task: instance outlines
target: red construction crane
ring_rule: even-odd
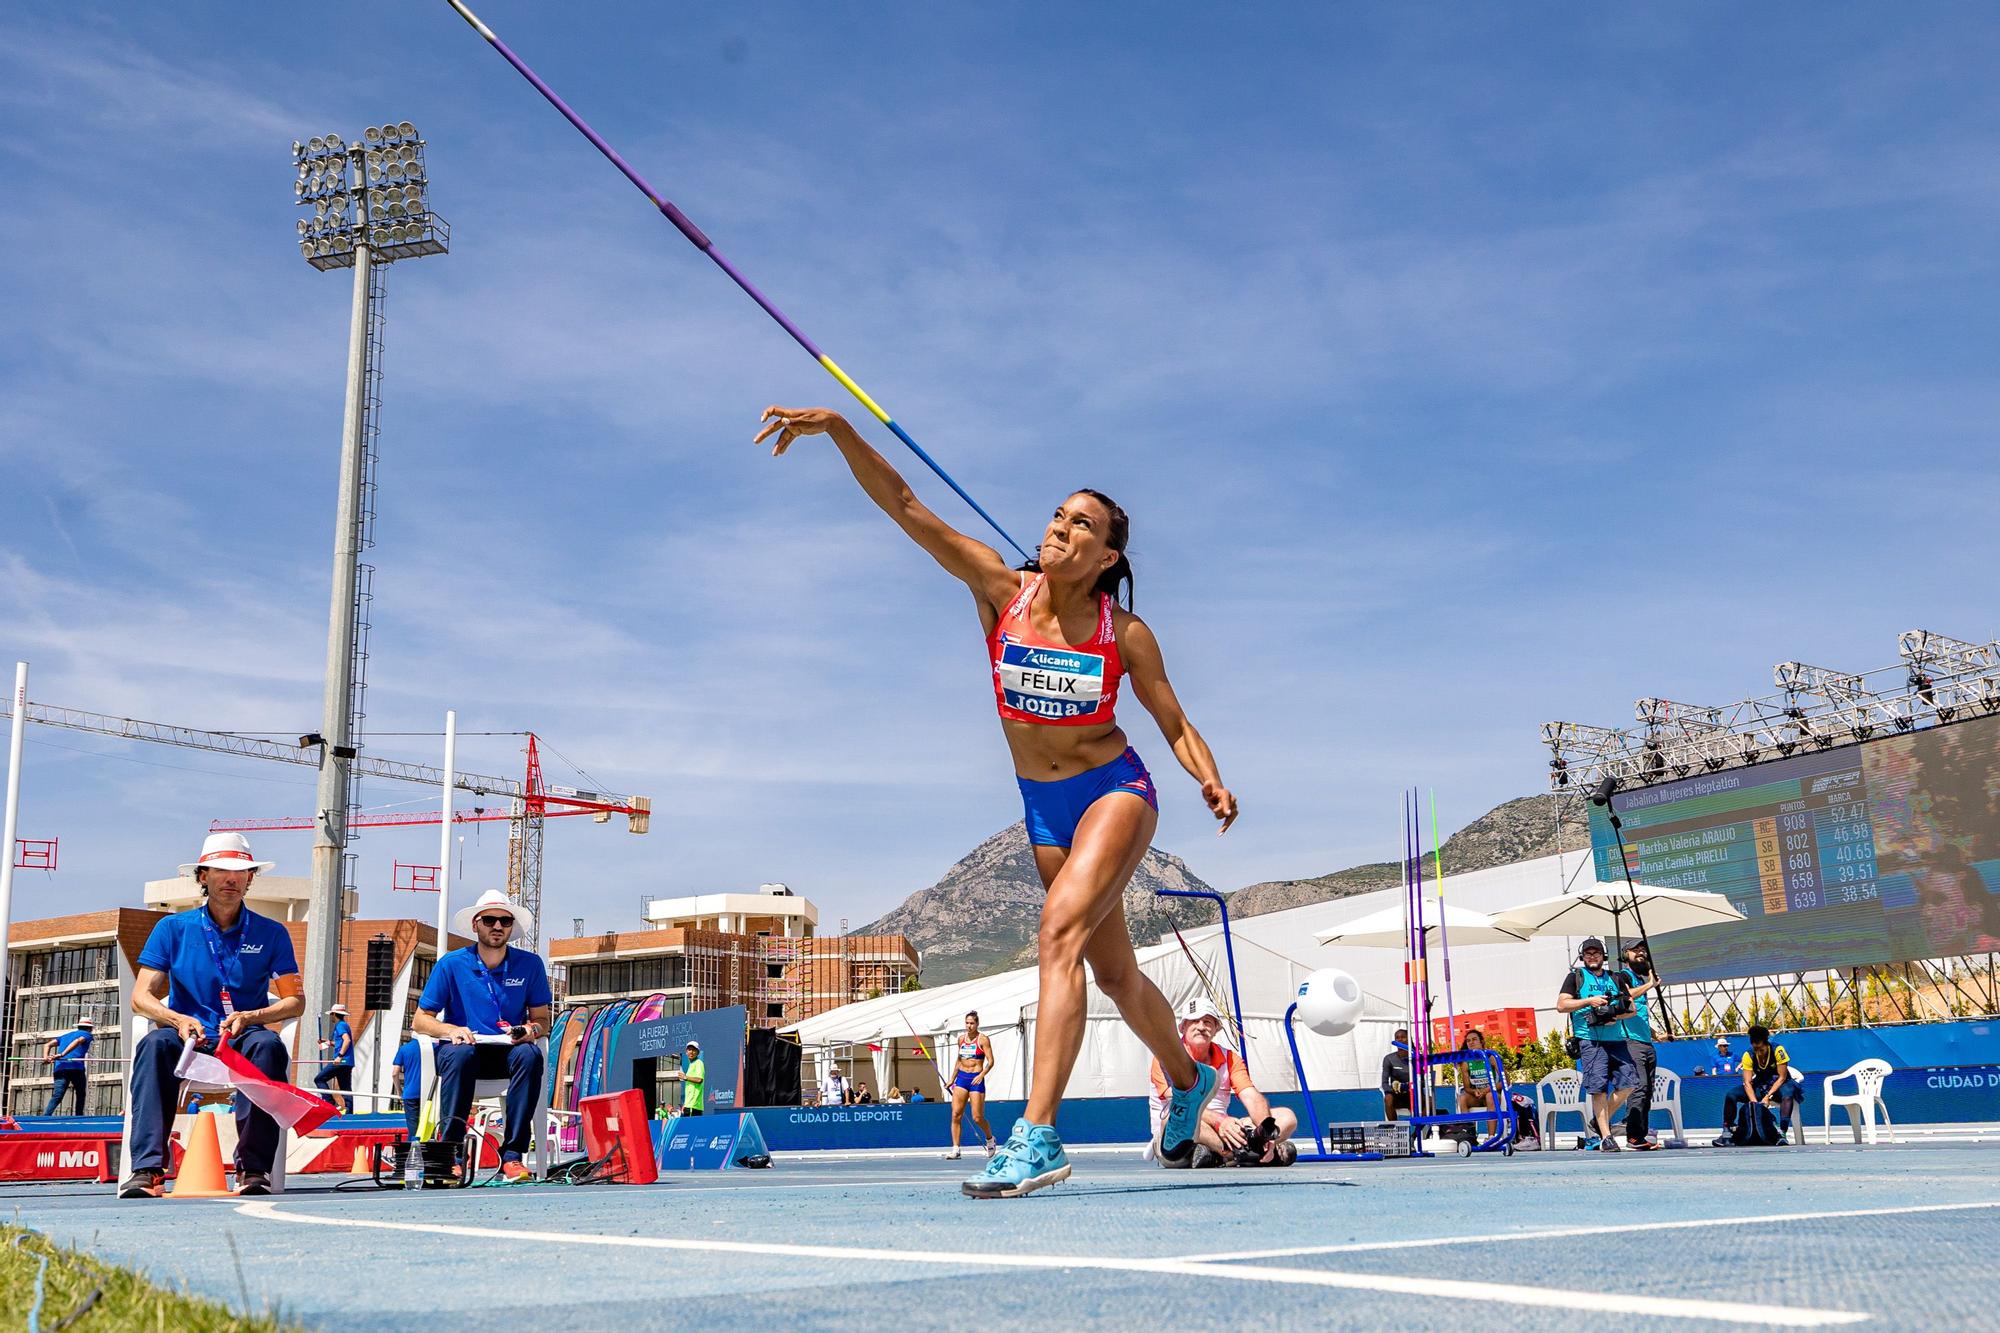
[[[642,834],[648,832],[651,806],[650,798],[595,792],[564,786],[548,787],[544,781],[537,736],[526,733],[526,770],[506,813],[479,806],[453,814],[452,823],[509,822],[508,895],[531,913],[537,926],[527,946],[537,947],[541,915],[541,889],[545,820],[586,814],[602,824],[615,815],[625,815],[631,833]],[[359,814],[348,821],[349,828],[435,826],[441,822],[441,810]],[[310,817],[213,820],[210,831],[312,831],[316,825]]]

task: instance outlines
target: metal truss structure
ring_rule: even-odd
[[[2000,711],[2000,640],[1976,644],[1922,629],[1899,635],[1899,663],[1854,675],[1791,660],[1772,669],[1779,692],[1718,707],[1648,697],[1635,702],[1635,726],[1619,729],[1572,722],[1545,722],[1541,735],[1550,752],[1550,787],[1559,795],[1590,791],[1608,776],[1625,789],[1749,764]]]
[[[1874,965],[1862,968],[1754,976],[1696,983],[1667,983],[1661,997],[1686,1035],[1737,1033],[1756,1021],[1791,1031],[1986,1017],[2000,1012],[2000,958],[1987,954]]]

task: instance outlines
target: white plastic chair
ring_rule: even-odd
[[[475,1079],[473,1091],[474,1110],[468,1121],[468,1134],[475,1137],[490,1135],[497,1140],[503,1132],[504,1102],[510,1084],[507,1078]],[[441,1094],[441,1081],[435,1063],[436,1038],[416,1034],[420,1050],[421,1101],[428,1107],[435,1107]],[[538,1179],[543,1173],[546,1146],[550,1140],[552,1127],[550,1115],[537,1115],[525,1163]],[[441,1126],[443,1118],[440,1111],[430,1117]]]
[[[1685,1146],[1685,1135],[1681,1101],[1681,1078],[1676,1072],[1666,1069],[1656,1069],[1653,1075],[1651,1109],[1665,1112],[1669,1115],[1673,1131],[1673,1143],[1677,1146]]]
[[[1883,1059],[1869,1058],[1858,1062],[1845,1071],[1825,1077],[1823,1088],[1823,1125],[1830,1143],[1832,1110],[1837,1106],[1845,1108],[1856,1143],[1877,1143],[1877,1114],[1888,1132],[1888,1140],[1895,1141],[1893,1126],[1881,1090],[1893,1067]],[[1853,1095],[1835,1094],[1834,1082],[1852,1077],[1857,1089]]]
[[[1582,1118],[1586,1135],[1595,1132],[1591,1125],[1588,1105],[1582,1091],[1582,1075],[1574,1069],[1553,1070],[1535,1085],[1536,1111],[1543,1147],[1553,1147],[1553,1123],[1556,1116],[1565,1112],[1575,1112]]]

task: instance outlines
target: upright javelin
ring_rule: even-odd
[[[1026,561],[1028,553],[881,407],[728,260],[713,243],[673,202],[660,195],[595,131],[460,0],[447,0],[451,7],[514,68],[651,202],[689,241],[702,251],[875,417],[886,426]]]

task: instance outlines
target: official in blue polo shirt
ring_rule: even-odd
[[[56,1114],[65,1095],[74,1091],[74,1114],[81,1115],[85,1112],[86,1092],[86,1057],[93,1040],[94,1019],[87,1016],[78,1019],[78,1027],[45,1043],[43,1057],[53,1059],[54,1089],[43,1115],[52,1116]]]
[[[291,940],[283,925],[248,910],[243,902],[256,873],[274,863],[255,860],[242,834],[216,833],[206,839],[198,862],[180,867],[200,884],[207,900],[201,907],[169,916],[156,925],[140,953],[132,1003],[134,1013],[158,1025],[140,1041],[132,1057],[128,1106],[132,1157],[131,1172],[119,1191],[123,1198],[160,1197],[169,1160],[169,1131],[183,1093],[175,1071],[185,1043],[222,1039],[273,1080],[286,1080],[290,1059],[274,1026],[303,1013],[302,983]],[[277,1122],[239,1095],[234,1101],[239,1133],[236,1159],[239,1194],[270,1194],[270,1172],[282,1137]]]
[[[418,1002],[412,1031],[439,1040],[435,1056],[439,1082],[441,1142],[463,1141],[477,1080],[505,1078],[509,1081],[501,1156],[503,1178],[513,1182],[529,1178],[521,1159],[536,1128],[535,1114],[542,1090],[544,1054],[537,1042],[549,1032],[552,998],[544,962],[537,954],[509,946],[533,921],[526,911],[495,889],[454,917],[454,931],[474,938],[475,945],[445,954],[434,968]]]
[[[338,1094],[351,1094],[354,1063],[354,1039],[345,1003],[336,1003],[328,1010],[332,1025],[330,1036],[318,1044],[327,1061],[313,1081],[340,1114],[347,1114],[351,1109],[351,1097]],[[337,1089],[336,1094],[325,1094],[329,1087]]]

